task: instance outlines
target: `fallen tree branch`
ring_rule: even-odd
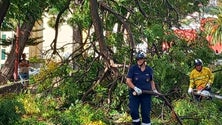
[[[157,95],[158,98],[162,99],[165,103],[170,109],[176,118],[176,119],[180,125],[184,125],[182,123],[182,121],[178,115],[176,113],[173,108],[173,107],[167,99],[164,94],[158,93],[154,93],[153,91],[143,90],[142,91],[143,94]],[[135,93],[134,94],[135,96]]]

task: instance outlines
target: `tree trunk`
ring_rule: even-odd
[[[82,46],[82,41],[83,43],[82,38],[82,31],[81,33],[82,29],[79,27],[81,26],[76,26],[71,28],[73,28],[73,37],[72,35],[73,40],[73,44],[72,53],[71,52],[72,56],[73,69],[78,69],[78,65],[76,63],[75,55],[79,54],[78,53],[79,48]],[[80,52],[82,52],[81,50]]]
[[[5,60],[5,64],[2,68],[0,72],[0,84],[5,84],[7,80],[10,80],[12,78],[14,70],[14,65],[16,57],[15,49],[16,45],[15,47],[15,41],[14,41],[10,52],[6,61]],[[21,55],[22,54],[26,44],[26,42],[28,39],[30,35],[30,31],[31,32],[33,27],[35,23],[35,19],[34,21],[32,17],[28,18],[30,19],[26,19],[30,22],[24,22],[20,30],[19,47],[19,55]]]
[[[118,79],[118,78],[120,74],[115,63],[111,54],[111,52],[109,52],[107,45],[106,46],[103,33],[103,29],[102,27],[103,25],[98,13],[98,5],[97,0],[90,0],[90,9],[91,15],[93,22],[93,26],[94,24],[95,32],[97,37],[96,41],[97,39],[99,43],[100,56],[101,55],[104,60],[106,68],[110,69],[114,78],[114,79]],[[113,82],[109,89],[109,94],[108,92],[109,98],[109,102],[111,105],[111,98],[112,92],[117,83],[118,82]],[[103,80],[101,77],[101,81]]]
[[[105,60],[108,61],[109,56],[107,46],[105,45],[103,32],[102,23],[102,22],[99,16],[98,11],[98,5],[97,0],[90,0],[90,11],[93,22],[93,23],[95,30],[95,31],[97,38],[96,40],[98,40],[99,44],[100,53]],[[108,63],[109,65],[109,62]]]
[[[0,0],[0,27],[1,25],[8,10],[10,4],[10,0]]]

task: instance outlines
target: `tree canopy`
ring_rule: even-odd
[[[220,120],[221,108],[218,104],[222,104],[219,100],[207,101],[200,104],[207,110],[197,110],[199,104],[192,102],[187,94],[189,80],[188,76],[190,71],[193,67],[193,60],[196,58],[201,58],[206,66],[211,66],[211,70],[216,70],[221,67],[216,67],[211,63],[221,55],[215,55],[214,51],[209,48],[209,43],[206,39],[207,32],[213,29],[209,26],[206,32],[198,32],[196,39],[189,42],[182,38],[177,37],[173,31],[172,27],[180,28],[182,19],[194,12],[202,12],[202,6],[208,6],[208,0],[177,0],[152,0],[148,1],[142,0],[104,0],[100,1],[94,0],[42,0],[38,1],[32,0],[0,0],[0,18],[1,30],[7,30],[11,29],[15,31],[18,25],[21,31],[19,49],[19,55],[21,55],[26,45],[29,45],[32,30],[36,22],[40,22],[46,16],[50,17],[49,25],[55,29],[55,37],[50,41],[43,41],[51,43],[51,49],[46,52],[51,52],[52,57],[60,57],[59,63],[51,58],[44,58],[39,61],[42,65],[40,73],[30,78],[30,86],[36,87],[35,92],[22,93],[19,95],[10,95],[0,100],[0,108],[9,104],[14,104],[9,108],[10,112],[14,117],[9,124],[20,123],[31,123],[35,124],[39,122],[57,124],[117,124],[117,121],[125,122],[129,122],[128,113],[128,89],[125,83],[125,77],[130,65],[135,62],[134,57],[137,44],[145,42],[148,46],[146,50],[147,58],[147,64],[151,66],[154,70],[154,75],[158,90],[165,94],[184,124],[220,124],[222,120]],[[73,42],[67,44],[73,44],[73,49],[67,59],[63,58],[57,45],[58,33],[58,29],[65,23],[69,24],[73,29]],[[175,117],[171,116],[171,110],[164,106],[164,102],[154,97],[152,114],[153,122],[157,124],[177,124]],[[9,54],[5,64],[1,70],[0,77],[1,84],[6,84],[13,74],[16,57],[14,51],[16,46],[12,46],[12,50]],[[221,80],[216,76],[213,91],[220,91],[221,87],[219,81]],[[220,17],[214,22],[218,27],[217,34],[220,33]],[[162,50],[162,46],[163,42],[167,43],[170,47],[166,50]],[[8,122],[6,117],[0,119],[0,123]],[[28,113],[37,116],[38,118],[26,116]],[[5,116],[8,109],[1,108]],[[220,35],[214,35],[214,39],[220,39]],[[14,111],[13,107],[17,107],[18,113]],[[217,11],[219,16],[222,11]],[[209,113],[208,111],[214,112],[214,114]],[[205,115],[209,115],[211,119]]]

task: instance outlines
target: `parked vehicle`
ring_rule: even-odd
[[[214,65],[218,66],[221,65],[222,65],[222,59],[217,59],[216,61],[215,59]]]

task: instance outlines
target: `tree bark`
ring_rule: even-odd
[[[2,68],[0,72],[0,84],[3,85],[1,84],[6,84],[7,80],[10,80],[12,78],[14,70],[14,65],[16,57],[15,49],[16,45],[15,47],[15,41],[13,41],[13,44],[10,52],[7,59],[6,58],[5,64]],[[33,27],[35,23],[35,20],[31,17],[27,18],[28,22],[24,22],[21,27],[20,31],[19,46],[19,55],[21,55],[22,54],[26,44],[26,42],[28,39],[30,35],[30,31],[31,32]]]
[[[135,47],[135,45],[132,31],[131,30],[129,24],[124,20],[126,20],[128,19],[124,17],[119,14],[113,10],[102,1],[99,2],[100,7],[102,10],[106,10],[112,14],[116,17],[117,17],[118,20],[122,23],[124,28],[125,28],[127,33],[126,32],[127,36],[127,41],[129,42],[130,50],[130,56],[131,54],[130,59],[130,65],[133,61],[133,57],[134,57],[133,55]]]
[[[114,79],[118,78],[120,74],[117,68],[117,66],[114,61],[112,55],[111,57],[111,52],[109,52],[107,45],[106,46],[103,33],[103,29],[102,27],[103,25],[100,17],[99,16],[98,9],[98,4],[97,0],[90,0],[90,11],[94,27],[95,28],[95,32],[97,39],[96,39],[99,43],[99,48],[100,54],[104,60],[104,61],[106,68],[110,69],[113,77],[114,77]],[[111,97],[113,88],[114,88],[117,83],[115,81],[111,86],[109,90],[109,97]],[[109,98],[109,103],[111,103],[111,98]]]
[[[0,0],[0,27],[1,25],[8,10],[10,4],[10,0]]]
[[[104,58],[108,57],[107,48],[104,42],[104,37],[103,33],[102,22],[99,16],[98,11],[98,5],[97,0],[90,0],[90,11],[93,22],[93,23],[95,30],[95,32],[97,37],[96,41],[97,39],[99,43],[100,53],[101,55],[102,53],[103,58]]]

